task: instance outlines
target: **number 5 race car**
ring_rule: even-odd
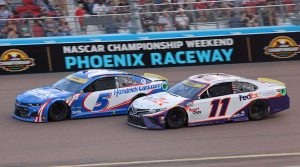
[[[168,89],[168,84],[165,78],[154,74],[144,74],[144,76],[139,76],[118,71],[108,70],[86,70],[84,71],[80,71],[70,75],[52,85],[27,91],[17,96],[13,117],[20,120],[31,122],[37,122],[60,121],[70,118],[79,118],[114,115],[119,114],[127,114],[128,108],[134,99],[149,94],[165,91]]]
[[[264,78],[259,78],[258,81],[231,75],[215,73],[210,74],[204,74],[191,76],[190,78],[179,83],[171,88],[166,92],[159,93],[142,97],[133,102],[129,109],[128,120],[128,124],[137,127],[149,129],[179,128],[185,126],[191,126],[230,122],[244,121],[249,120],[260,120],[266,118],[269,114],[273,114],[289,108],[289,98],[287,94],[285,85],[281,82],[275,80]]]

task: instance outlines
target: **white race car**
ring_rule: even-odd
[[[265,78],[260,78],[257,80],[248,79],[241,77],[220,73],[205,74],[194,75],[172,87],[166,92],[159,93],[146,96],[136,99],[129,108],[128,123],[133,126],[148,129],[179,128],[185,126],[191,126],[240,121],[253,120],[260,120],[266,118],[267,116],[289,108],[289,98],[287,94],[285,84],[276,80]]]

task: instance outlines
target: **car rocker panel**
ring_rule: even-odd
[[[82,71],[70,75],[53,85],[27,91],[17,96],[13,117],[20,120],[31,122],[49,122],[49,112],[52,112],[52,107],[56,104],[65,104],[68,112],[70,119],[113,115],[122,114],[127,114],[128,108],[134,99],[141,95],[146,95],[166,91],[168,88],[168,84],[165,78],[153,74],[149,74],[142,76],[138,76],[122,72],[110,70],[88,70]],[[97,87],[103,83],[105,88]],[[105,79],[109,78],[109,82]]]
[[[250,119],[259,120],[268,115],[276,113],[289,108],[289,98],[286,92],[286,88],[284,84],[278,81],[269,79],[259,80],[258,81],[225,74],[204,74],[200,75],[195,75],[171,88],[166,92],[146,96],[136,100],[129,109],[128,124],[141,128],[150,129],[164,129],[168,127],[167,118],[170,111],[179,110],[186,113],[187,119],[186,126],[192,126],[231,122],[246,121]],[[184,90],[188,93],[190,89],[197,92],[191,92],[192,96],[187,98],[188,94],[183,94],[175,91],[180,91],[179,87],[192,87],[197,88],[198,83],[198,89],[194,89],[190,88]],[[263,113],[258,113],[261,111],[266,111]],[[258,107],[262,105],[262,109]],[[231,91],[233,93],[227,93]]]

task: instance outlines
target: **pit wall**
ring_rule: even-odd
[[[283,61],[300,59],[300,26],[280,26],[278,27],[268,27],[246,28],[204,31],[193,31],[150,33],[83,36],[57,37],[18,39],[4,39],[0,40],[0,75],[5,74],[35,73],[76,71],[85,69],[98,68],[123,69],[132,68],[151,68],[164,67],[187,66],[219,64]]]

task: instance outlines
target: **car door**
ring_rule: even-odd
[[[125,114],[134,97],[139,94],[139,90],[137,85],[138,83],[133,79],[131,75],[120,75],[118,76],[117,77],[117,88],[114,92],[113,96],[115,100],[114,100],[113,104],[115,105],[115,109],[116,109]]]
[[[237,103],[239,104],[239,108],[232,117],[231,119],[242,119],[243,117],[247,117],[247,112],[245,112],[248,108],[249,104],[254,100],[260,97],[259,93],[255,92],[258,88],[257,86],[251,83],[242,81],[235,81],[234,83],[233,81],[233,86],[235,93],[238,98]]]
[[[194,100],[189,108],[189,123],[206,122],[225,119],[230,118],[231,116],[234,112],[239,106],[238,99],[238,95],[234,94],[233,83],[231,82],[222,82],[224,83],[219,83],[212,86],[205,91],[199,96]]]
[[[102,77],[95,80],[85,87],[82,91],[77,100],[75,100],[73,104],[71,106],[72,113],[72,117],[87,115],[92,114],[97,114],[102,113],[103,115],[108,114],[113,111],[109,110],[110,106],[111,101],[112,103],[112,98],[111,98],[113,93],[116,88],[116,78],[112,76],[110,77]]]

